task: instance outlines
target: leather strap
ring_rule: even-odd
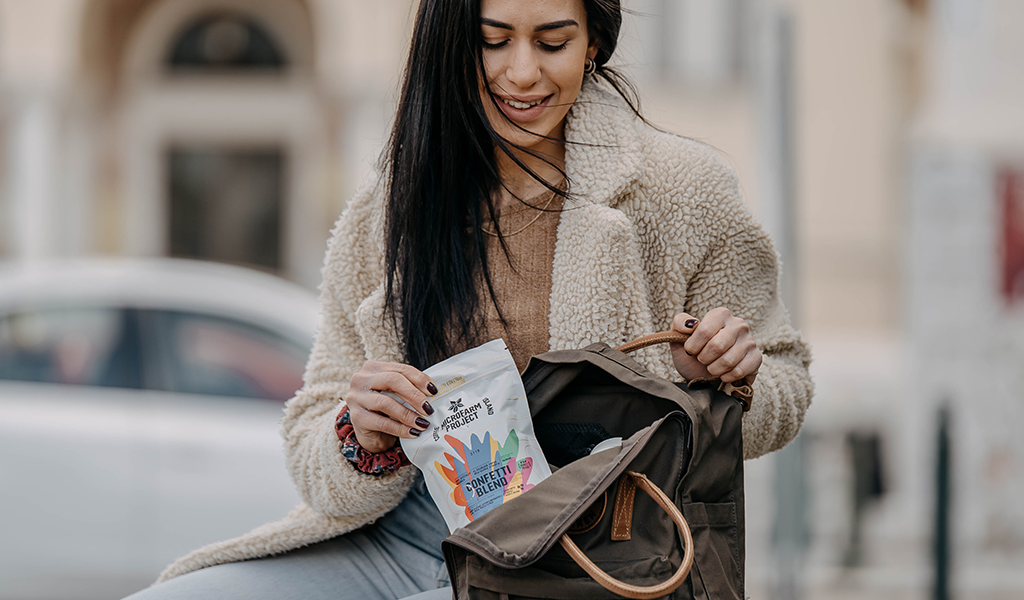
[[[664,331],[643,336],[620,346],[617,350],[624,353],[628,353],[657,344],[674,342],[675,343],[684,343],[691,335],[675,331]]]
[[[666,495],[643,474],[630,471],[626,473],[636,485],[642,489],[667,513],[683,535],[685,548],[683,559],[675,574],[665,582],[651,586],[637,586],[624,583],[611,577],[590,560],[572,541],[566,533],[558,540],[570,557],[598,583],[610,591],[621,596],[635,600],[649,600],[661,597],[674,592],[685,580],[693,564],[694,554],[692,535],[685,519],[679,510]]]
[[[684,343],[691,335],[672,330],[646,335],[626,343],[616,349],[621,352],[628,353],[662,343]],[[753,394],[752,385],[745,380],[729,383],[723,382],[717,380],[693,380],[689,383],[717,383],[717,389],[735,398],[741,403],[744,413],[750,410]]]
[[[753,390],[752,385],[743,380],[731,383],[720,382],[718,389],[740,401],[744,412],[750,411],[753,394]]]
[[[612,515],[611,540],[616,541],[625,541],[631,539],[631,531],[636,485],[632,477],[625,475],[620,477],[618,489]]]

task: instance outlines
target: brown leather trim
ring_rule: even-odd
[[[665,331],[657,333],[646,335],[629,342],[617,348],[619,352],[627,353],[654,345],[664,343],[683,343],[691,336],[677,331]]]
[[[591,530],[600,522],[604,515],[607,508],[608,500],[608,495],[607,491],[601,495],[599,500],[592,504],[573,524],[567,531],[571,534],[580,534]]]
[[[636,484],[632,478],[624,474],[620,479],[612,516],[611,540],[616,541],[625,541],[631,539],[631,527],[635,496]]]
[[[744,380],[733,383],[728,383],[722,382],[719,389],[725,393],[739,400],[743,407],[743,411],[746,412],[750,410],[752,400],[753,392],[752,386]],[[742,385],[736,385],[737,382]]]

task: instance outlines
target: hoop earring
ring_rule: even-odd
[[[584,73],[587,74],[592,74],[596,71],[597,67],[596,61],[592,59],[588,58],[585,66]]]

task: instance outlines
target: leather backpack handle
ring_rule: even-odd
[[[676,331],[665,331],[646,335],[626,343],[616,349],[624,353],[628,353],[651,346],[663,343],[683,343],[690,338],[690,334],[686,334]]]
[[[635,600],[648,600],[661,597],[673,592],[684,582],[690,571],[694,558],[694,550],[691,532],[685,519],[679,510],[663,491],[650,481],[645,475],[631,471],[627,473],[634,481],[637,486],[642,489],[667,513],[683,535],[685,547],[683,559],[675,574],[665,582],[651,586],[638,586],[625,583],[610,576],[588,558],[570,538],[568,534],[563,534],[559,541],[571,558],[599,584],[613,593]]]
[[[660,332],[643,336],[621,345],[617,350],[624,353],[628,353],[651,346],[663,343],[684,343],[691,335],[672,330]],[[740,380],[736,382],[728,383],[719,381],[718,389],[740,401],[744,412],[750,411],[753,394],[752,385],[745,380]],[[715,380],[701,380],[695,379],[688,383],[707,383]]]

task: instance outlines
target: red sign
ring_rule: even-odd
[[[1024,169],[1002,168],[997,172],[997,191],[1002,211],[1002,239],[1001,252],[1002,256],[1001,291],[1008,305],[1024,301]]]

